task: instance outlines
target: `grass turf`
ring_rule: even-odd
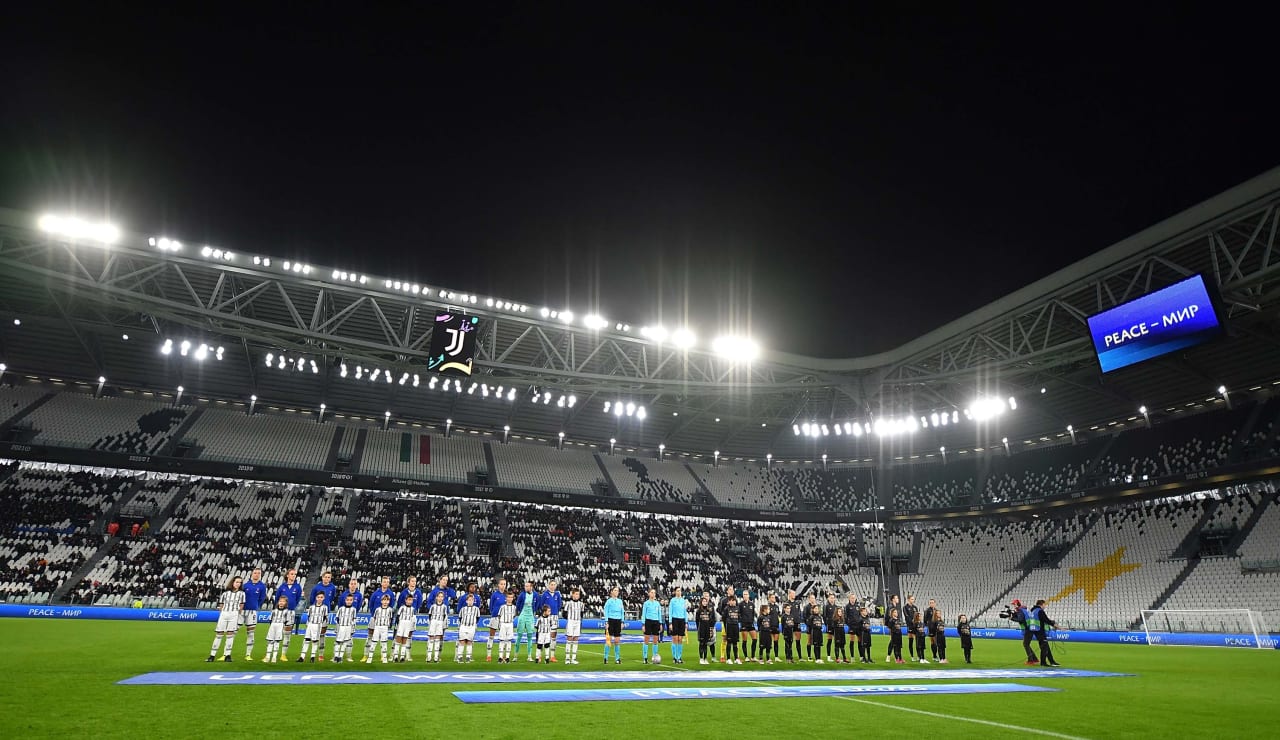
[[[119,686],[116,680],[157,671],[292,671],[304,668],[296,663],[271,665],[243,662],[243,634],[238,638],[231,665],[203,663],[212,639],[212,624],[0,619],[7,643],[0,673],[0,736],[158,737],[218,737],[322,732],[387,733],[400,737],[590,737],[643,736],[741,737],[763,728],[879,735],[893,730],[931,737],[989,737],[1002,733],[1031,737],[1030,733],[961,720],[967,718],[1078,737],[1239,737],[1258,733],[1261,718],[1280,716],[1280,653],[1264,650],[1073,644],[1059,647],[1059,661],[1072,668],[1134,673],[1134,677],[1018,681],[1060,689],[1057,693],[863,698],[813,698],[492,705],[464,705],[449,693],[456,689],[558,688],[555,684],[252,686]],[[649,670],[669,673],[671,686],[683,685],[679,668],[642,666],[639,645],[623,646],[623,665],[602,665],[602,646],[582,646],[579,667],[537,666],[537,670]],[[974,668],[1007,668],[1021,664],[1021,644],[1006,640],[976,640]],[[423,663],[423,643],[415,644],[413,671],[493,670],[497,664],[454,665],[449,645],[439,666]],[[743,679],[716,686],[751,686],[755,666],[734,666]],[[406,670],[406,665],[360,664],[349,671]],[[885,640],[879,638],[874,649],[878,669],[904,668],[883,663]],[[688,646],[684,669],[699,671],[695,646]],[[256,657],[265,652],[265,626],[259,627]],[[503,670],[534,670],[535,666],[520,661]],[[611,683],[595,685],[616,688],[653,684]],[[292,647],[295,658],[303,641],[296,635]],[[670,661],[670,644],[663,645],[663,658]],[[837,669],[858,671],[858,664]]]

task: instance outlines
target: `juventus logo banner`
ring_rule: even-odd
[[[435,317],[427,369],[441,373],[458,374],[470,376],[472,373],[477,334],[478,318],[452,313],[439,313]]]

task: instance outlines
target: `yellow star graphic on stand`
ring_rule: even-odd
[[[1109,582],[1123,574],[1141,567],[1138,563],[1122,563],[1126,548],[1121,546],[1111,555],[1092,566],[1070,568],[1071,580],[1058,594],[1047,600],[1050,603],[1060,600],[1078,591],[1083,592],[1087,604],[1094,604],[1100,593]]]

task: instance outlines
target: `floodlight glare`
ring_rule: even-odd
[[[636,418],[640,420],[644,420],[647,416],[646,410],[644,406],[640,406],[637,410],[636,414]]]
[[[583,325],[587,328],[595,330],[600,330],[606,328],[609,324],[608,320],[596,314],[588,314],[583,319]],[[570,318],[565,321],[571,320],[572,316],[571,312],[565,312]]]
[[[81,239],[98,242],[104,245],[114,244],[120,238],[120,230],[114,225],[107,222],[92,223],[73,216],[63,216],[55,214],[46,214],[39,217],[38,225],[39,229],[44,232],[74,239]]]
[[[696,335],[690,329],[681,327],[672,332],[671,336],[671,340],[678,348],[685,349],[692,348],[696,343]]]
[[[759,354],[759,347],[751,338],[732,336],[722,336],[716,338],[712,344],[713,351],[731,361],[738,362],[749,362],[757,358]]]

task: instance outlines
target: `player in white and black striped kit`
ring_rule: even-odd
[[[354,605],[354,595],[348,592],[344,598],[344,603],[336,609],[335,614],[336,634],[334,656],[334,663],[341,663],[348,651],[352,647],[355,622],[357,611]]]
[[[381,649],[381,660],[383,664],[388,662],[387,642],[394,614],[391,604],[391,596],[384,594],[381,598],[381,605],[373,610],[369,623],[369,636],[366,642],[365,657],[366,664],[372,664],[374,653],[379,645]]]
[[[323,661],[324,644],[328,623],[329,609],[325,602],[325,596],[324,592],[317,592],[315,602],[307,609],[307,622],[302,653],[297,662],[303,662],[310,650],[310,662],[315,662],[317,654]]]
[[[474,640],[480,614],[479,599],[478,594],[468,593],[460,598],[458,636],[455,654],[455,662],[471,662]]]
[[[429,606],[428,615],[426,662],[439,662],[442,648],[443,637],[449,614],[449,608],[445,600],[445,594],[437,590],[434,603]]]
[[[585,604],[581,599],[581,591],[576,587],[571,590],[570,598],[564,605],[564,611],[566,619],[566,664],[578,664],[577,655],[579,639],[581,635],[583,613]]]
[[[553,635],[559,619],[558,615],[552,615],[550,605],[544,605],[535,622],[536,645],[535,662],[549,663],[554,651]]]
[[[291,632],[295,623],[296,615],[293,609],[289,608],[287,596],[280,596],[277,600],[275,609],[271,612],[270,623],[267,634],[267,653],[263,660],[267,663],[279,662],[280,646],[281,642],[287,634]]]
[[[407,599],[396,612],[395,643],[393,650],[393,662],[404,662],[409,659],[411,650],[413,633],[416,628],[416,608],[412,599]]]
[[[205,662],[214,662],[219,647],[219,643],[225,639],[225,645],[223,656],[224,662],[232,662],[231,655],[235,637],[240,625],[241,612],[245,601],[245,594],[242,589],[242,577],[236,576],[228,583],[227,588],[219,598],[218,602],[219,610],[219,615],[215,631],[215,636],[210,653]]]
[[[513,591],[508,591],[505,595],[506,603],[499,608],[496,619],[498,631],[497,637],[499,644],[499,663],[511,663],[512,645],[515,635],[515,622],[516,616],[515,595]]]

